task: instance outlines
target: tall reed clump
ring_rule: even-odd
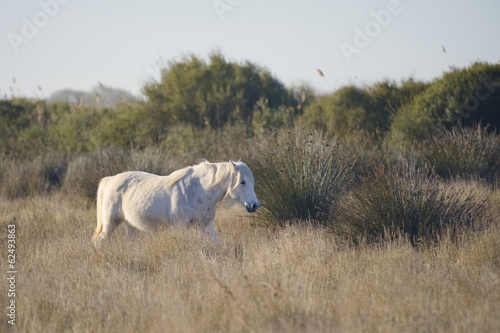
[[[414,163],[406,161],[395,163],[382,163],[370,174],[362,177],[360,183],[341,203],[337,220],[336,231],[353,239],[365,239],[369,241],[375,241],[398,235],[409,238],[413,244],[437,240],[444,231],[455,231],[459,228],[471,227],[485,216],[486,199],[477,198],[471,191],[459,190],[451,191],[426,167],[419,167]]]
[[[165,150],[158,146],[151,146],[141,150],[134,149],[128,151],[128,156],[127,169],[133,171],[142,171],[160,175],[166,175],[175,170],[185,165],[176,160],[174,161],[170,156],[170,151]]]
[[[248,162],[256,179],[256,191],[262,203],[258,217],[265,223],[270,223],[282,226],[302,221],[307,221],[319,224],[326,224],[332,221],[332,217],[341,195],[351,183],[353,178],[351,171],[353,164],[353,159],[346,158],[339,150],[339,144],[336,139],[327,136],[320,132],[308,132],[302,129],[290,129],[272,134],[270,138],[262,140],[255,139],[251,146],[252,150]]]
[[[63,188],[66,192],[75,194],[92,199],[95,197],[99,181],[102,177],[113,175],[127,170],[127,155],[123,149],[106,149],[90,153],[77,156],[68,164],[68,168],[66,176],[64,180]]]
[[[477,178],[477,177],[489,180],[497,179],[500,175],[500,135],[491,132],[487,127],[483,127],[477,125],[474,127],[455,127],[449,130],[444,129],[423,142],[415,146],[415,150],[419,159],[423,162],[433,167],[437,174],[443,177]]]
[[[12,159],[5,157],[0,159],[0,194],[5,197],[13,199],[23,197],[47,194],[61,187],[67,168],[67,157],[61,154],[49,153],[44,155],[40,155],[36,157],[22,160],[20,159]]]

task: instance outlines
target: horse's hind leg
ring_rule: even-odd
[[[106,206],[102,207],[101,216],[101,225],[102,223],[101,231],[96,238],[95,242],[97,246],[100,242],[101,243],[109,238],[116,228],[123,220],[119,215],[118,207],[115,205]],[[96,234],[97,236],[97,229]]]
[[[109,238],[116,228],[122,221],[120,219],[114,218],[110,218],[108,219],[104,219],[103,224],[102,231],[99,236],[98,239],[101,243],[107,239]]]
[[[115,229],[120,224],[121,220],[119,217],[119,203],[111,201],[105,187],[108,178],[103,178],[100,183],[98,189],[96,206],[97,212],[97,224],[96,229],[94,235],[92,239],[96,247],[97,247],[110,236]]]
[[[99,238],[102,232],[103,227],[102,223],[98,222],[95,232],[92,238],[92,240],[95,246],[97,246],[99,241]]]

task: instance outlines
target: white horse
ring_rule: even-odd
[[[199,227],[207,234],[211,235],[217,243],[221,241],[214,227],[214,221],[217,203],[228,196],[245,207],[248,212],[255,212],[260,205],[254,190],[254,179],[251,170],[242,161],[236,162],[210,163],[206,161],[199,164],[175,171],[166,177],[137,171],[126,172],[101,179],[97,194],[97,225],[93,240],[96,246],[109,237],[118,225],[125,221],[128,228],[129,235],[134,236],[138,230],[147,231],[154,231],[159,225],[187,226],[194,225]]]

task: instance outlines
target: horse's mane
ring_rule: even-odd
[[[189,166],[182,169],[177,170],[173,172],[166,177],[168,178],[167,180],[166,187],[168,187],[172,186],[177,182],[183,178],[194,169],[192,166]]]
[[[232,162],[211,163],[207,160],[203,160],[202,162],[193,166],[186,167],[182,169],[172,172],[168,177],[166,185],[168,187],[173,186],[177,182],[185,177],[189,174],[191,174],[194,169],[203,168],[209,170],[212,174],[212,183],[217,184],[224,180],[226,177],[231,176],[234,171],[233,167]],[[240,172],[247,175],[253,179],[252,173],[246,164],[242,162],[236,162],[236,163],[240,169]]]
[[[233,166],[233,162],[211,163],[205,161],[199,164],[203,164],[208,167],[208,166],[212,168],[213,172],[213,183],[215,184],[219,183],[227,177],[231,177],[235,170]],[[241,175],[246,175],[253,180],[253,176],[250,170],[247,165],[240,161],[234,163],[238,166],[239,173],[236,185],[239,182]]]
[[[233,167],[232,167],[231,163],[225,162],[221,163],[209,163],[214,170],[213,182],[215,184],[219,183],[228,176],[232,176],[231,175],[234,171]]]

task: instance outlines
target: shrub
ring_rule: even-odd
[[[89,130],[90,141],[97,147],[121,147],[125,148],[132,147],[145,147],[152,144],[157,144],[166,130],[165,125],[159,122],[151,116],[149,110],[145,108],[143,102],[137,102],[128,104],[121,104],[115,108],[105,109],[99,112],[100,118],[99,122],[94,124]]]
[[[353,163],[339,152],[339,145],[337,141],[319,132],[307,132],[301,129],[291,129],[272,134],[268,139],[256,138],[250,145],[252,149],[248,161],[256,179],[256,191],[262,203],[258,217],[265,223],[270,223],[282,226],[299,221],[310,221],[320,224],[326,224],[331,221],[331,217],[337,205],[339,196],[343,193],[352,180],[351,170]]]
[[[152,117],[165,126],[170,126],[174,124],[187,124],[199,128],[206,128],[219,129],[228,124],[239,122],[251,123],[255,105],[260,99],[268,99],[270,108],[277,108],[281,106],[291,106],[292,102],[288,91],[282,83],[271,75],[269,71],[249,62],[243,64],[227,61],[219,52],[215,51],[210,54],[207,62],[193,55],[178,61],[170,62],[168,67],[162,70],[161,81],[148,84],[144,87],[144,92],[147,97],[147,107],[150,111]]]
[[[19,98],[8,100],[0,100],[0,154],[7,156],[25,159],[30,156],[35,152],[45,151],[48,144],[48,140],[45,129],[49,121],[48,114],[43,101]]]
[[[394,143],[411,143],[428,137],[443,125],[449,127],[458,123],[468,127],[478,123],[485,125],[490,124],[492,129],[500,128],[499,106],[500,102],[500,64],[476,63],[467,68],[461,69],[454,68],[435,81],[421,94],[416,97],[411,104],[407,104],[399,109],[391,125],[391,138]]]
[[[354,133],[362,131],[373,132],[377,126],[371,112],[371,103],[370,96],[363,89],[353,86],[348,86],[342,88],[330,95],[324,96],[319,98],[305,109],[304,116],[308,123],[318,130],[327,131],[341,137],[350,136]]]
[[[485,179],[492,180],[500,176],[500,136],[496,134],[488,132],[488,128],[478,125],[472,128],[457,127],[450,130],[444,129],[423,142],[415,146],[415,150],[419,159],[423,162],[433,167],[437,174],[443,177],[457,177],[466,178],[477,177]]]
[[[276,130],[283,127],[293,125],[295,115],[293,107],[287,107],[281,106],[277,109],[273,109],[268,106],[268,100],[259,100],[256,104],[253,119],[253,129],[257,132],[263,132],[267,130]]]
[[[427,84],[409,78],[400,84],[390,81],[378,82],[365,88],[350,86],[343,87],[332,94],[317,99],[306,108],[303,119],[315,128],[333,133],[343,138],[349,138],[353,136],[360,136],[380,138],[390,129],[390,124],[397,110],[410,102],[427,88]]]
[[[438,239],[445,229],[453,229],[473,226],[474,222],[480,220],[485,213],[485,200],[477,200],[472,193],[464,190],[448,191],[439,182],[429,169],[424,167],[417,167],[415,163],[407,162],[386,165],[381,164],[370,175],[363,177],[360,183],[340,204],[335,229],[338,233],[357,239],[365,238],[370,242],[397,235],[407,236],[414,244]]]
[[[63,178],[67,168],[66,157],[62,155],[50,153],[52,154],[41,155],[33,159],[18,160],[4,158],[0,160],[0,182],[1,194],[8,198],[16,198],[37,195],[47,194],[59,188],[62,184]]]
[[[226,126],[216,131],[209,128],[201,129],[186,125],[176,125],[169,128],[165,137],[161,144],[161,148],[167,152],[169,156],[179,162],[181,167],[187,163],[194,163],[199,162],[203,159],[214,160],[221,160],[238,159],[242,157],[239,149],[251,135],[251,129],[247,126],[243,124]]]
[[[390,128],[391,123],[398,109],[399,109],[405,105],[411,104],[415,97],[419,95],[425,91],[429,84],[419,81],[417,81],[411,77],[398,84],[391,81],[386,81],[378,82],[366,88],[367,91],[371,98],[371,107],[377,118],[377,129],[383,133],[387,132]]]
[[[130,150],[128,156],[129,161],[127,166],[129,170],[143,171],[159,175],[166,175],[173,171],[176,166],[167,151],[165,151],[158,147],[153,146],[140,150]]]
[[[64,182],[63,187],[65,191],[91,198],[95,198],[96,193],[99,181],[102,177],[113,175],[127,170],[127,155],[125,151],[120,149],[108,149],[97,151],[93,153],[78,156],[69,163],[67,173]]]
[[[53,143],[55,149],[69,153],[79,153],[94,150],[98,146],[99,142],[96,142],[92,136],[92,129],[96,127],[102,120],[103,114],[100,110],[87,107],[76,108],[69,113],[64,115],[56,124],[49,129],[51,140]]]

